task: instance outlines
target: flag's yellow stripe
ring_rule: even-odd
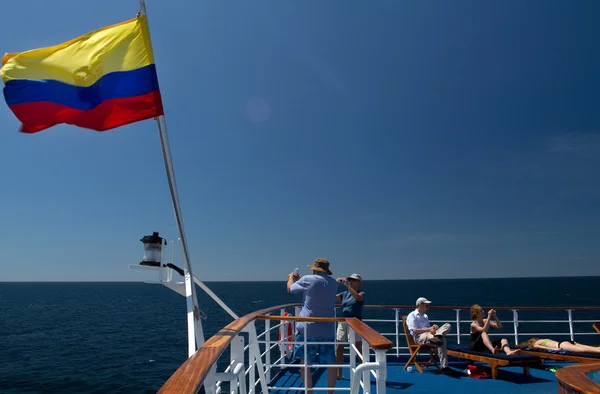
[[[136,70],[154,63],[147,20],[147,16],[143,15],[130,20],[91,32],[61,44],[54,46],[31,50],[15,54],[6,54],[3,58],[0,73],[4,82],[21,79],[32,80],[54,80],[77,86],[86,87],[91,86],[103,76],[113,72]]]

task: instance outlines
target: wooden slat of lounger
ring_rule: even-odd
[[[476,361],[484,362],[486,363],[492,361],[500,366],[510,366],[512,365],[517,366],[529,364],[533,365],[538,364],[542,361],[541,360],[527,359],[523,359],[515,358],[513,359],[499,358],[464,352],[453,350],[448,349],[448,356],[452,356],[454,357]]]
[[[522,349],[521,353],[540,357],[540,358],[553,360],[558,361],[568,361],[580,363],[587,363],[600,362],[600,358],[596,358],[557,353],[544,352],[536,351],[528,351]]]
[[[530,376],[529,367],[538,365],[543,361],[540,359],[536,360],[528,359],[521,359],[517,358],[513,359],[507,359],[491,357],[448,349],[448,356],[469,360],[476,361],[488,364],[491,370],[493,379],[497,379],[497,371],[498,367],[515,366],[519,366],[523,367],[525,376]]]

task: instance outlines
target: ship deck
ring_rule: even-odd
[[[502,393],[511,394],[573,392],[600,393],[600,383],[588,377],[574,362],[589,367],[589,371],[600,371],[600,363],[597,357],[578,357],[563,361],[554,361],[558,355],[546,356],[527,354],[506,360],[501,355],[494,358],[461,350],[469,334],[467,327],[468,321],[461,318],[461,311],[468,311],[469,306],[440,306],[435,308],[436,319],[431,323],[453,322],[456,331],[448,334],[449,360],[453,374],[442,374],[434,367],[425,368],[421,375],[413,364],[411,373],[403,368],[411,354],[419,350],[412,347],[403,316],[413,310],[414,306],[403,305],[365,306],[370,315],[362,321],[355,318],[310,318],[298,316],[299,304],[285,304],[256,311],[232,322],[212,337],[174,373],[161,389],[160,394],[196,393],[203,383],[207,391],[215,394],[234,391],[242,393],[306,393],[300,372],[302,366],[289,358],[291,346],[301,344],[295,342],[292,333],[297,322],[328,322],[345,321],[350,327],[344,362],[340,363],[345,379],[336,381],[335,393],[348,393],[353,382],[353,393]],[[517,307],[501,306],[493,308],[505,313],[503,332],[489,334],[507,338],[516,345],[531,337],[548,337],[562,340],[583,338],[583,343],[598,346],[598,332],[590,330],[590,324],[597,322],[598,307]],[[327,369],[311,367],[313,371],[313,394],[327,393]],[[478,379],[464,373],[471,362],[487,373],[487,378]],[[419,362],[427,361],[429,354],[420,352],[418,356]],[[498,367],[495,380],[489,366],[482,361]],[[358,374],[354,382],[350,381],[350,368]],[[370,390],[362,390],[364,380],[370,381]],[[380,368],[385,368],[386,374],[376,374]],[[293,309],[296,313],[286,315],[286,309]],[[224,372],[213,372],[215,364]],[[568,319],[561,319],[560,315],[566,313]],[[568,355],[562,353],[560,359],[565,360]],[[229,353],[219,360],[227,348]],[[350,364],[350,355],[357,358]]]
[[[499,369],[498,378],[477,379],[466,375],[463,371],[467,369],[467,363],[460,360],[451,360],[449,364],[455,373],[454,375],[444,375],[437,371],[434,367],[426,368],[423,374],[418,373],[414,368],[411,373],[403,369],[406,359],[393,357],[388,357],[387,370],[386,393],[459,393],[463,394],[500,393],[520,394],[531,393],[557,393],[558,385],[555,373],[548,369],[554,368],[558,369],[573,363],[547,361],[536,368],[530,368],[531,377],[524,376],[522,367],[503,367]],[[294,393],[302,394],[304,390],[293,390],[293,388],[303,386],[299,368],[287,368],[273,378],[268,386],[283,387],[289,388],[285,390],[270,390],[269,393],[287,394]],[[325,368],[317,368],[313,374],[314,388],[325,388],[327,381],[327,372]],[[348,367],[343,372],[345,379],[337,381],[336,388],[346,388],[335,392],[348,392],[350,385]],[[489,368],[483,364],[475,363],[478,367],[490,374]],[[371,378],[371,392],[375,392],[375,378]],[[314,394],[327,392],[326,391],[314,390]]]

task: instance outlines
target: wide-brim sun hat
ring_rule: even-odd
[[[317,258],[319,259],[315,259],[312,265],[308,265],[307,267],[312,270],[315,271],[327,273],[328,275],[332,275],[332,273],[329,268],[330,265],[327,259],[321,258]]]

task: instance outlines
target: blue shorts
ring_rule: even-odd
[[[304,360],[308,363],[313,364],[336,364],[335,346],[333,343],[335,338],[312,337],[307,339],[307,344],[306,346],[308,354],[308,359],[305,359],[304,354],[304,335],[299,333],[296,337],[296,342],[294,349],[294,358]],[[330,344],[322,344],[310,345],[309,342],[333,342]]]

